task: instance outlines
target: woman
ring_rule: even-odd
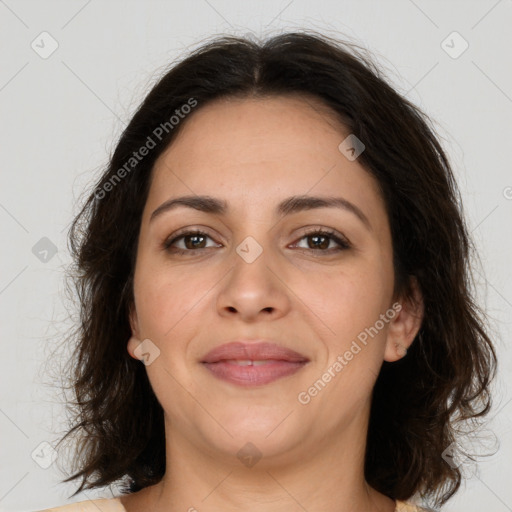
[[[420,498],[439,507],[459,489],[461,449],[456,436],[461,425],[486,414],[490,406],[489,386],[495,372],[495,354],[481,313],[473,301],[468,261],[472,247],[460,208],[457,188],[447,159],[424,114],[390,87],[370,59],[354,46],[312,33],[287,33],[261,43],[228,36],[206,44],[173,67],[152,89],[123,133],[109,165],[69,232],[82,313],[73,378],[76,396],[74,425],[63,439],[80,434],[75,473],[67,480],[82,479],[78,492],[121,482],[123,486],[117,498],[84,502],[51,510],[188,511],[421,511],[413,502]]]

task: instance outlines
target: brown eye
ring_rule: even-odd
[[[199,234],[194,234],[192,235],[186,235],[181,238],[183,238],[185,247],[192,250],[195,249],[199,249],[204,248],[206,236]]]
[[[331,241],[330,237],[323,235],[308,235],[310,236],[306,237],[310,243],[308,243],[309,247],[309,248],[314,249],[318,248],[319,249],[328,249]]]
[[[309,249],[318,252],[328,252],[345,250],[351,247],[348,241],[339,236],[334,231],[316,230],[304,235],[300,240],[307,240],[307,247],[298,247],[304,249]]]
[[[188,231],[169,239],[164,243],[164,247],[167,251],[180,253],[193,252],[200,250],[207,249],[215,246],[219,247],[219,245],[207,246],[207,240],[212,238],[206,233],[199,231]]]

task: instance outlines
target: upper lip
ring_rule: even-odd
[[[221,345],[213,349],[204,356],[202,360],[203,363],[214,363],[223,360],[280,360],[294,362],[306,362],[310,359],[295,351],[271,342],[262,341],[260,342],[252,342],[236,341]]]

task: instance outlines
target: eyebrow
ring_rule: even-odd
[[[349,201],[341,197],[322,197],[301,195],[303,196],[292,196],[284,200],[277,205],[276,214],[280,216],[284,216],[303,211],[324,208],[338,208],[352,213],[372,232],[372,227],[366,215],[355,205]],[[164,213],[179,207],[185,207],[212,214],[221,215],[225,215],[229,209],[226,201],[209,196],[201,195],[188,195],[167,200],[152,212],[149,222],[153,221],[157,217]]]

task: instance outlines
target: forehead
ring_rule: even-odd
[[[241,99],[235,98],[217,100],[198,109],[191,114],[174,140],[158,159],[153,170],[153,180],[148,201],[152,206],[174,195],[189,194],[207,194],[225,198],[229,201],[258,202],[262,207],[275,197],[276,201],[286,196],[312,193],[332,195],[336,192],[354,202],[382,209],[383,205],[375,179],[356,161],[349,161],[337,147],[350,133],[333,112],[317,98],[297,96],[274,96],[276,97]]]
[[[227,98],[214,101],[194,111],[169,149],[176,157],[187,151],[193,146],[195,155],[199,158],[206,153],[210,156],[236,152],[238,157],[249,159],[258,158],[254,151],[264,150],[264,155],[278,157],[300,148],[304,151],[311,150],[325,150],[330,146],[334,145],[348,134],[347,130],[338,120],[334,112],[315,97],[291,96],[274,96],[262,98]]]

